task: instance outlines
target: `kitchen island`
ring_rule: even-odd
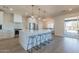
[[[52,40],[52,34],[51,36],[52,32],[51,30],[29,30],[31,31],[27,30],[20,30],[19,36],[19,40],[22,47],[26,50],[30,49],[36,46],[40,46],[41,42],[42,43],[48,42],[51,38]]]

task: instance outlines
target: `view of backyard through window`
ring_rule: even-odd
[[[79,32],[79,18],[77,17],[76,19],[72,18],[73,19],[66,19],[65,22],[65,32],[75,33],[78,34]]]

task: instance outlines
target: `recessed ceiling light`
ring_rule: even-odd
[[[26,11],[25,14],[26,16],[29,15]]]
[[[72,11],[72,8],[70,8],[69,11]]]
[[[41,20],[41,18],[38,18],[38,20]]]
[[[10,8],[10,11],[13,11],[13,8]]]
[[[43,19],[43,21],[46,21],[46,19]]]

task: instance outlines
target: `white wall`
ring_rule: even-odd
[[[59,36],[63,36],[64,32],[64,18],[61,16],[57,17],[55,19],[55,26],[54,24],[55,28],[55,35]]]
[[[64,34],[64,19],[67,18],[72,17],[79,16],[79,12],[75,13],[74,13],[63,15],[59,15],[61,16],[54,17],[55,21],[55,35],[59,36],[63,36]]]

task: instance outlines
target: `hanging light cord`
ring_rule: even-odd
[[[39,18],[40,16],[40,8],[38,9],[39,11]]]
[[[32,5],[32,17],[33,15],[33,9],[34,5]]]
[[[44,17],[46,17],[46,11],[44,9]]]

